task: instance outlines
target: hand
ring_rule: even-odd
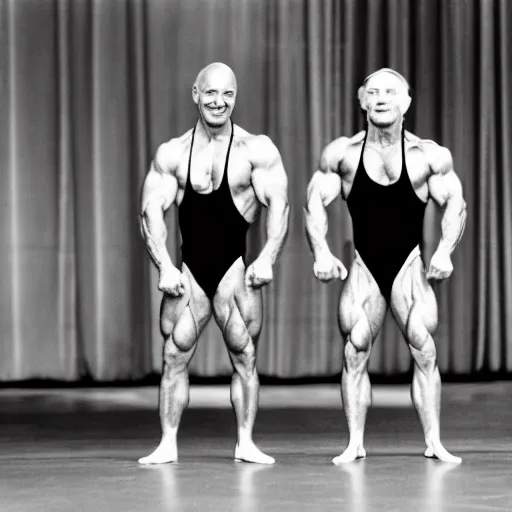
[[[175,267],[174,267],[160,271],[160,276],[158,285],[158,289],[163,292],[173,297],[180,297],[184,294],[185,290],[184,282],[182,273]]]
[[[343,280],[348,276],[348,271],[341,261],[335,257],[332,253],[328,252],[318,257],[314,263],[313,270],[315,276],[322,282],[329,282],[335,279],[339,279]]]
[[[258,257],[247,269],[245,275],[245,282],[248,287],[259,288],[271,282],[273,278],[272,262],[270,258],[264,257]]]
[[[453,265],[451,259],[450,253],[443,249],[437,249],[431,258],[428,270],[426,274],[427,279],[443,280],[449,277],[453,271]]]

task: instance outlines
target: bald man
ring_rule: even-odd
[[[423,428],[426,445],[425,456],[460,464],[461,459],[448,453],[440,442],[440,377],[436,361],[436,348],[432,337],[437,325],[437,302],[429,280],[442,280],[450,276],[453,270],[451,255],[463,233],[466,216],[461,184],[454,171],[451,151],[429,140],[423,140],[404,129],[403,120],[411,101],[408,84],[404,77],[395,71],[385,67],[368,76],[358,93],[361,108],[366,112],[367,130],[350,137],[341,137],[328,144],[322,154],[319,168],[310,181],[305,212],[308,238],[314,257],[314,275],[324,283],[347,276],[346,268],[331,252],[326,242],[327,224],[326,208],[340,194],[347,203],[353,225],[355,257],[341,294],[339,309],[339,323],[344,341],[344,360],[342,372],[342,396],[349,429],[349,441],[346,450],[332,461],[336,464],[349,462],[366,455],[363,443],[366,414],[371,401],[371,388],[367,369],[371,349],[389,306],[409,346],[414,362],[412,397]],[[425,206],[430,197],[444,209],[442,221],[442,237],[426,271],[420,250]]]
[[[162,434],[160,445],[150,455],[139,460],[139,464],[154,464],[178,461],[177,432],[182,414],[189,401],[188,365],[195,351],[198,338],[212,315],[221,329],[234,370],[231,385],[231,400],[237,420],[237,441],[234,453],[235,460],[272,465],[274,459],[261,452],[253,443],[252,434],[258,404],[259,382],[256,367],[256,346],[262,323],[262,288],[273,280],[273,267],[285,241],[288,223],[287,177],[278,150],[267,136],[250,134],[231,120],[237,94],[237,85],[233,70],[221,63],[212,63],[199,73],[192,89],[192,97],[198,111],[198,120],[193,128],[163,144],[158,148],[143,186],[141,210],[141,227],[148,251],[159,272],[159,288],[163,293],[161,308],[161,328],[164,338],[164,356],[159,405]],[[173,264],[166,248],[166,229],[163,215],[174,203],[177,207],[182,241],[182,265],[179,269]],[[246,268],[245,254],[247,229],[259,216],[263,206],[267,209],[267,240],[258,257]]]

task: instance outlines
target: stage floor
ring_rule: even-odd
[[[169,511],[332,511],[483,512],[512,510],[512,382],[476,384],[446,384],[443,389],[442,438],[448,450],[464,459],[459,467],[424,458],[421,429],[405,386],[375,387],[374,404],[368,416],[366,441],[367,459],[336,468],[330,459],[341,452],[348,438],[338,386],[323,385],[262,387],[260,410],[256,421],[255,438],[257,444],[277,461],[273,467],[233,463],[235,427],[227,386],[193,387],[190,408],[185,412],[180,433],[180,463],[157,466],[139,466],[136,459],[149,453],[158,444],[157,388],[16,390],[0,389],[0,512],[64,511],[123,512],[148,510],[152,512]]]

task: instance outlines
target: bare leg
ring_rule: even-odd
[[[407,262],[397,277],[393,286],[391,302],[393,313],[409,345],[414,361],[414,372],[411,390],[412,399],[417,411],[424,432],[426,447],[425,455],[429,457],[435,457],[445,462],[460,463],[461,459],[452,455],[445,449],[440,440],[441,381],[437,361],[436,347],[432,336],[437,326],[437,304],[434,293],[424,274],[423,263],[419,255]]]
[[[194,319],[187,296],[180,299],[164,297],[162,304],[162,312],[161,325],[164,338],[164,357],[163,370],[159,394],[159,411],[162,433],[161,444],[149,455],[138,460],[139,464],[158,464],[178,461],[177,440],[177,434],[182,415],[189,402],[189,388],[188,365],[196,349],[196,343],[200,333],[206,324],[211,314],[209,303],[204,297],[195,300],[197,313]],[[187,299],[188,305],[184,305]]]
[[[460,463],[461,459],[450,454],[442,445],[440,439],[440,414],[441,392],[441,381],[436,359],[436,350],[433,340],[430,336],[420,350],[411,345],[410,349],[414,359],[414,372],[412,386],[412,398],[422,425],[424,432],[426,445],[425,456],[430,457],[435,457],[445,462]]]
[[[257,448],[253,441],[253,430],[258,406],[259,392],[259,380],[255,366],[256,356],[256,350],[251,339],[239,353],[230,349],[230,356],[235,369],[231,386],[231,398],[237,421],[237,441],[235,449],[235,460],[265,464],[272,464],[276,461],[271,457],[266,455]]]
[[[246,288],[244,282],[244,267],[240,260],[233,265],[224,278],[214,299],[214,306],[215,316],[223,332],[224,337],[234,369],[231,385],[231,399],[237,422],[237,443],[235,449],[235,460],[264,464],[273,464],[275,460],[259,450],[254,443],[252,438],[259,397],[259,380],[256,368],[256,354],[257,340],[261,329],[262,317],[262,309],[261,292]]]
[[[252,440],[252,433],[258,406],[259,392],[259,380],[256,370],[251,370],[250,363],[246,360],[255,356],[246,349],[245,353],[235,354],[230,351],[230,357],[233,363],[235,370],[232,377],[231,386],[231,402],[235,413],[237,424],[237,447],[243,446]]]
[[[178,461],[177,442],[177,433],[183,411],[188,406],[189,398],[188,364],[195,350],[195,344],[191,349],[182,351],[177,347],[170,335],[164,341],[164,362],[159,394],[159,411],[162,434],[160,445],[149,455],[138,460],[139,464],[156,464]]]
[[[441,381],[436,359],[436,353],[433,341],[431,337],[420,350],[415,349],[411,344],[411,350],[415,363],[412,387],[412,393],[413,401],[421,421],[424,432],[426,445],[425,456],[438,458],[439,460],[456,464],[460,464],[462,459],[451,454],[445,449],[440,440],[440,415],[441,393]]]
[[[343,403],[349,430],[349,442],[347,447],[341,455],[333,459],[333,464],[343,464],[366,456],[364,445],[364,433],[367,410],[371,403],[371,386],[367,368],[373,342],[385,316],[386,305],[375,282],[367,269],[360,260],[356,260],[353,265],[347,282],[343,290],[340,302],[340,326],[345,339],[344,358],[341,387]]]
[[[367,346],[355,346],[349,334],[345,343],[344,358],[344,364],[342,374],[342,397],[349,430],[349,442],[347,448],[340,456],[333,458],[333,464],[340,464],[353,461],[358,458],[363,458],[367,455],[364,446],[364,433],[367,411],[371,403],[371,386],[367,369],[368,362],[371,351],[371,343],[368,339]]]

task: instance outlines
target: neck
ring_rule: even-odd
[[[209,142],[213,140],[226,138],[231,135],[232,125],[231,118],[223,125],[218,127],[212,127],[206,124],[203,118],[199,116],[199,120],[197,124],[197,132],[201,133],[206,136]]]
[[[371,123],[371,121],[368,121],[368,129],[367,140],[371,142],[375,143],[383,147],[391,146],[401,141],[401,137],[403,125],[403,122],[400,120],[390,126],[386,127],[378,127]]]

